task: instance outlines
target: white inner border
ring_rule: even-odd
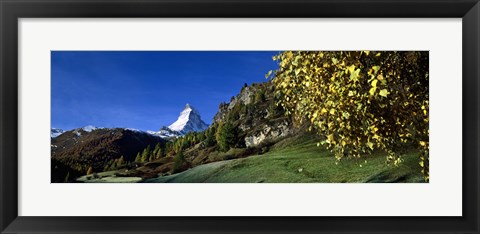
[[[461,19],[20,19],[19,25],[19,215],[24,216],[207,216],[211,215],[230,216],[239,215],[278,216],[462,216],[462,171],[461,167],[462,147],[462,88],[462,23]],[[430,50],[430,144],[431,180],[429,184],[50,184],[50,50],[287,50]]]

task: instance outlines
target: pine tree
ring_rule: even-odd
[[[87,171],[86,174],[88,175],[93,174],[93,168],[90,166]]]
[[[209,128],[205,131],[205,143],[206,147],[210,147],[215,145],[216,141],[215,136],[216,129],[215,125]]]
[[[174,161],[173,170],[174,173],[179,172],[179,171],[183,166],[186,162],[183,151],[179,151],[175,156],[173,160]]]
[[[124,156],[122,155],[118,160],[116,164],[117,168],[122,166],[125,162],[124,160]]]
[[[228,151],[230,148],[235,146],[237,142],[237,128],[227,121],[228,122],[223,123],[221,122],[218,127],[216,133],[216,140],[222,151]]]
[[[172,144],[171,142],[167,142],[165,146],[165,155],[171,155],[173,150],[172,148]]]
[[[141,162],[141,158],[142,160],[140,153],[141,152],[138,152],[135,159],[135,162]]]
[[[156,153],[155,157],[157,158],[155,159],[158,159],[162,157],[163,157],[163,152],[162,148],[159,148],[157,152]]]
[[[153,151],[152,156],[153,154],[153,158],[157,158],[158,151],[162,149],[161,148],[160,143],[157,143],[154,150]]]
[[[143,162],[147,162],[149,159],[149,157],[151,153],[151,148],[149,144],[144,150],[142,153],[142,156],[141,161]]]

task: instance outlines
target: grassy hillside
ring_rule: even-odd
[[[358,159],[348,159],[340,161],[336,165],[336,160],[331,153],[321,146],[316,146],[318,140],[310,135],[300,137],[286,139],[278,143],[267,153],[250,157],[217,162],[201,165],[178,174],[150,179],[144,182],[160,183],[164,182],[185,183],[199,183],[203,182],[212,183],[226,182],[231,183],[309,183],[313,182],[326,183],[367,182],[423,182],[417,154],[414,150],[404,156],[404,162],[398,167],[386,165],[384,155],[377,155],[373,157]]]

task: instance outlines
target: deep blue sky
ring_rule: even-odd
[[[92,125],[100,127],[125,127],[143,130],[157,130],[163,126],[167,126],[174,122],[187,102],[199,110],[204,121],[209,125],[217,111],[220,102],[228,102],[231,96],[238,94],[244,83],[265,82],[265,75],[268,71],[276,68],[277,64],[271,57],[278,52],[266,51],[248,52],[244,51],[206,52],[199,51],[187,52],[172,52],[160,51],[140,52],[124,51],[120,52],[90,51],[51,51],[52,121],[52,127],[67,130],[88,125]]]

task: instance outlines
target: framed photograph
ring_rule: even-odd
[[[427,232],[478,233],[479,125],[479,50],[480,6],[477,0],[455,1],[333,1],[329,0],[297,1],[168,1],[158,0],[136,1],[45,0],[27,1],[0,1],[1,30],[0,209],[0,233],[227,233],[296,232],[328,233],[351,232],[420,233]]]

